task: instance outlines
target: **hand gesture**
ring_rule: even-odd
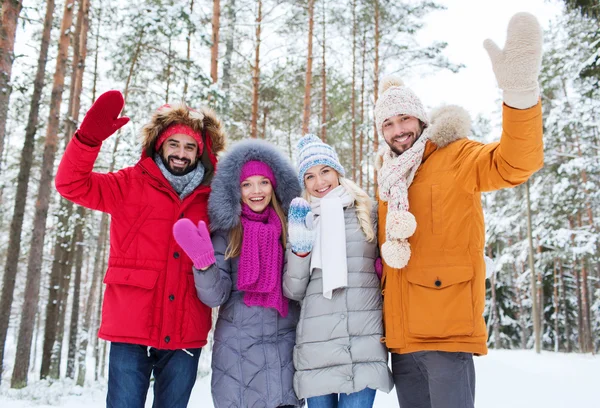
[[[177,221],[173,227],[173,234],[177,242],[193,262],[196,269],[205,269],[209,266],[215,263],[214,250],[206,225],[204,221],[199,221],[197,228],[191,220],[185,218]]]
[[[288,230],[289,240],[293,252],[300,255],[308,253],[312,251],[314,238],[314,231],[312,231],[312,214],[310,204],[300,196],[291,201],[288,216]]]
[[[536,105],[539,98],[539,88],[538,79],[541,67],[542,53],[542,30],[536,18],[528,13],[522,12],[514,15],[510,20],[507,31],[507,37],[504,49],[500,49],[492,40],[488,39],[484,42],[484,46],[491,60],[494,72],[499,86],[503,91],[503,100],[509,106],[519,109],[526,109]]]
[[[116,90],[111,90],[102,94],[94,103],[85,116],[77,132],[77,138],[83,143],[89,146],[97,146],[123,126],[129,121],[129,117],[118,117],[124,106],[124,100],[122,94]]]

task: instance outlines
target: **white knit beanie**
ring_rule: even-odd
[[[388,76],[383,79],[380,87],[379,96],[374,111],[377,129],[379,137],[383,138],[382,126],[384,121],[396,115],[409,115],[415,117],[421,121],[426,128],[429,124],[429,120],[421,101],[411,89],[405,86],[402,80],[393,76]]]
[[[298,180],[301,186],[304,186],[304,175],[309,168],[318,165],[324,165],[333,168],[341,177],[345,176],[345,170],[339,161],[338,156],[334,149],[319,138],[313,134],[307,134],[300,139],[296,147],[297,155],[297,160]]]

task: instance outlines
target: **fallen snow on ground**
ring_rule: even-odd
[[[545,352],[537,356],[533,351],[492,351],[488,356],[475,358],[477,379],[476,388],[476,406],[487,408],[529,408],[533,407],[550,408],[592,407],[598,404],[597,392],[600,369],[600,359],[594,356]],[[28,407],[45,408],[55,407],[76,408],[100,408],[105,406],[106,381],[92,382],[83,387],[75,386],[73,381],[62,380],[56,382],[38,381],[21,390],[9,389],[6,380],[0,390],[0,408],[24,408]],[[213,406],[210,394],[210,376],[205,376],[198,379],[188,407],[209,408]],[[385,408],[398,407],[395,390],[388,394],[378,392],[375,401],[375,408]],[[151,408],[152,394],[150,389],[146,406]]]

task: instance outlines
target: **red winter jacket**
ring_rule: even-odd
[[[173,238],[172,225],[180,218],[187,217],[195,223],[202,219],[208,224],[207,203],[210,188],[206,181],[182,201],[151,158],[144,156],[137,164],[114,173],[103,174],[91,172],[101,147],[89,147],[74,137],[69,144],[58,168],[55,182],[56,188],[63,197],[85,207],[109,213],[111,217],[110,238],[110,253],[104,282],[106,286],[99,337],[109,341],[138,344],[163,349],[197,348],[204,346],[211,326],[211,309],[197,298],[193,279],[192,262]],[[211,149],[212,145],[209,140],[206,148]],[[209,159],[214,164],[214,154]]]

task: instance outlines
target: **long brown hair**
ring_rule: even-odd
[[[243,236],[243,227],[242,228],[241,218],[236,226],[229,231],[229,242],[225,254],[225,259],[235,258],[240,255]],[[271,196],[271,200],[269,204],[273,207],[281,223],[282,227],[281,242],[284,249],[286,248],[287,226],[287,220],[284,212],[273,190]]]

